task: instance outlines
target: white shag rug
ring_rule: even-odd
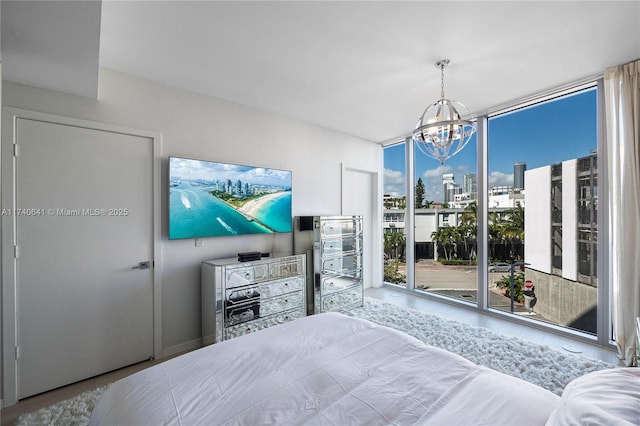
[[[365,298],[365,306],[354,309],[348,314],[402,331],[430,345],[438,347],[462,356],[473,362],[522,379],[544,388],[560,396],[563,389],[573,379],[590,372],[610,368],[616,368],[613,364],[561,351],[515,337],[503,335],[482,327],[473,326],[420,311],[402,307],[370,298]]]
[[[108,387],[108,385],[96,389],[84,392],[74,397],[59,402],[50,406],[42,408],[33,412],[25,414],[19,417],[14,424],[14,426],[42,426],[46,425],[67,426],[81,426],[88,425],[90,415],[94,408],[96,403],[102,394]]]
[[[533,383],[559,395],[567,384],[573,379],[589,372],[616,367],[609,363],[559,351],[542,345],[534,344],[518,338],[499,334],[485,328],[472,326],[433,315],[366,297],[364,306],[352,310],[346,314],[364,319],[405,332],[430,345],[438,347],[460,355],[476,363]],[[15,426],[68,425],[78,426],[88,424],[89,417],[97,401],[108,386],[104,386],[19,417]]]

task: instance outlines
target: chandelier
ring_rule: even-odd
[[[470,116],[469,110],[462,104],[445,98],[444,91],[444,68],[450,64],[450,59],[443,59],[435,63],[435,66],[441,70],[441,98],[436,102],[428,106],[420,118],[412,135],[413,140],[417,142],[418,148],[425,154],[440,161],[441,164],[462,150],[467,144],[476,130],[475,122],[461,118]]]

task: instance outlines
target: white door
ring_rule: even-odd
[[[356,169],[343,166],[342,177],[342,215],[363,215],[363,276],[364,288],[382,286],[382,274],[377,272],[379,268],[381,272],[380,261],[382,251],[379,247],[380,233],[380,220],[377,213],[380,209],[378,201],[378,174],[375,172]]]
[[[16,278],[17,334],[17,395],[19,399],[148,359],[153,356],[153,213],[152,206],[153,140],[149,138],[29,119],[19,118],[16,123],[18,151],[16,162],[16,239],[17,243]],[[149,269],[139,268],[139,262],[151,262]]]

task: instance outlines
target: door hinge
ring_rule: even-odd
[[[15,245],[14,248],[14,258],[17,259],[20,257],[20,247],[19,245]]]
[[[13,147],[13,155],[14,157],[18,157],[19,155],[19,146],[18,144],[14,144]]]
[[[20,346],[16,346],[15,349],[15,359],[18,360],[19,360],[21,355]]]

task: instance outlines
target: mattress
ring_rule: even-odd
[[[459,356],[425,344],[402,332],[338,313],[325,313],[310,316],[196,350],[141,371],[112,384],[98,402],[90,418],[89,425],[258,425],[267,424],[290,425],[310,424],[337,425],[405,425],[422,424],[455,425],[544,425],[550,414],[559,403],[559,397],[535,385],[475,364]]]

